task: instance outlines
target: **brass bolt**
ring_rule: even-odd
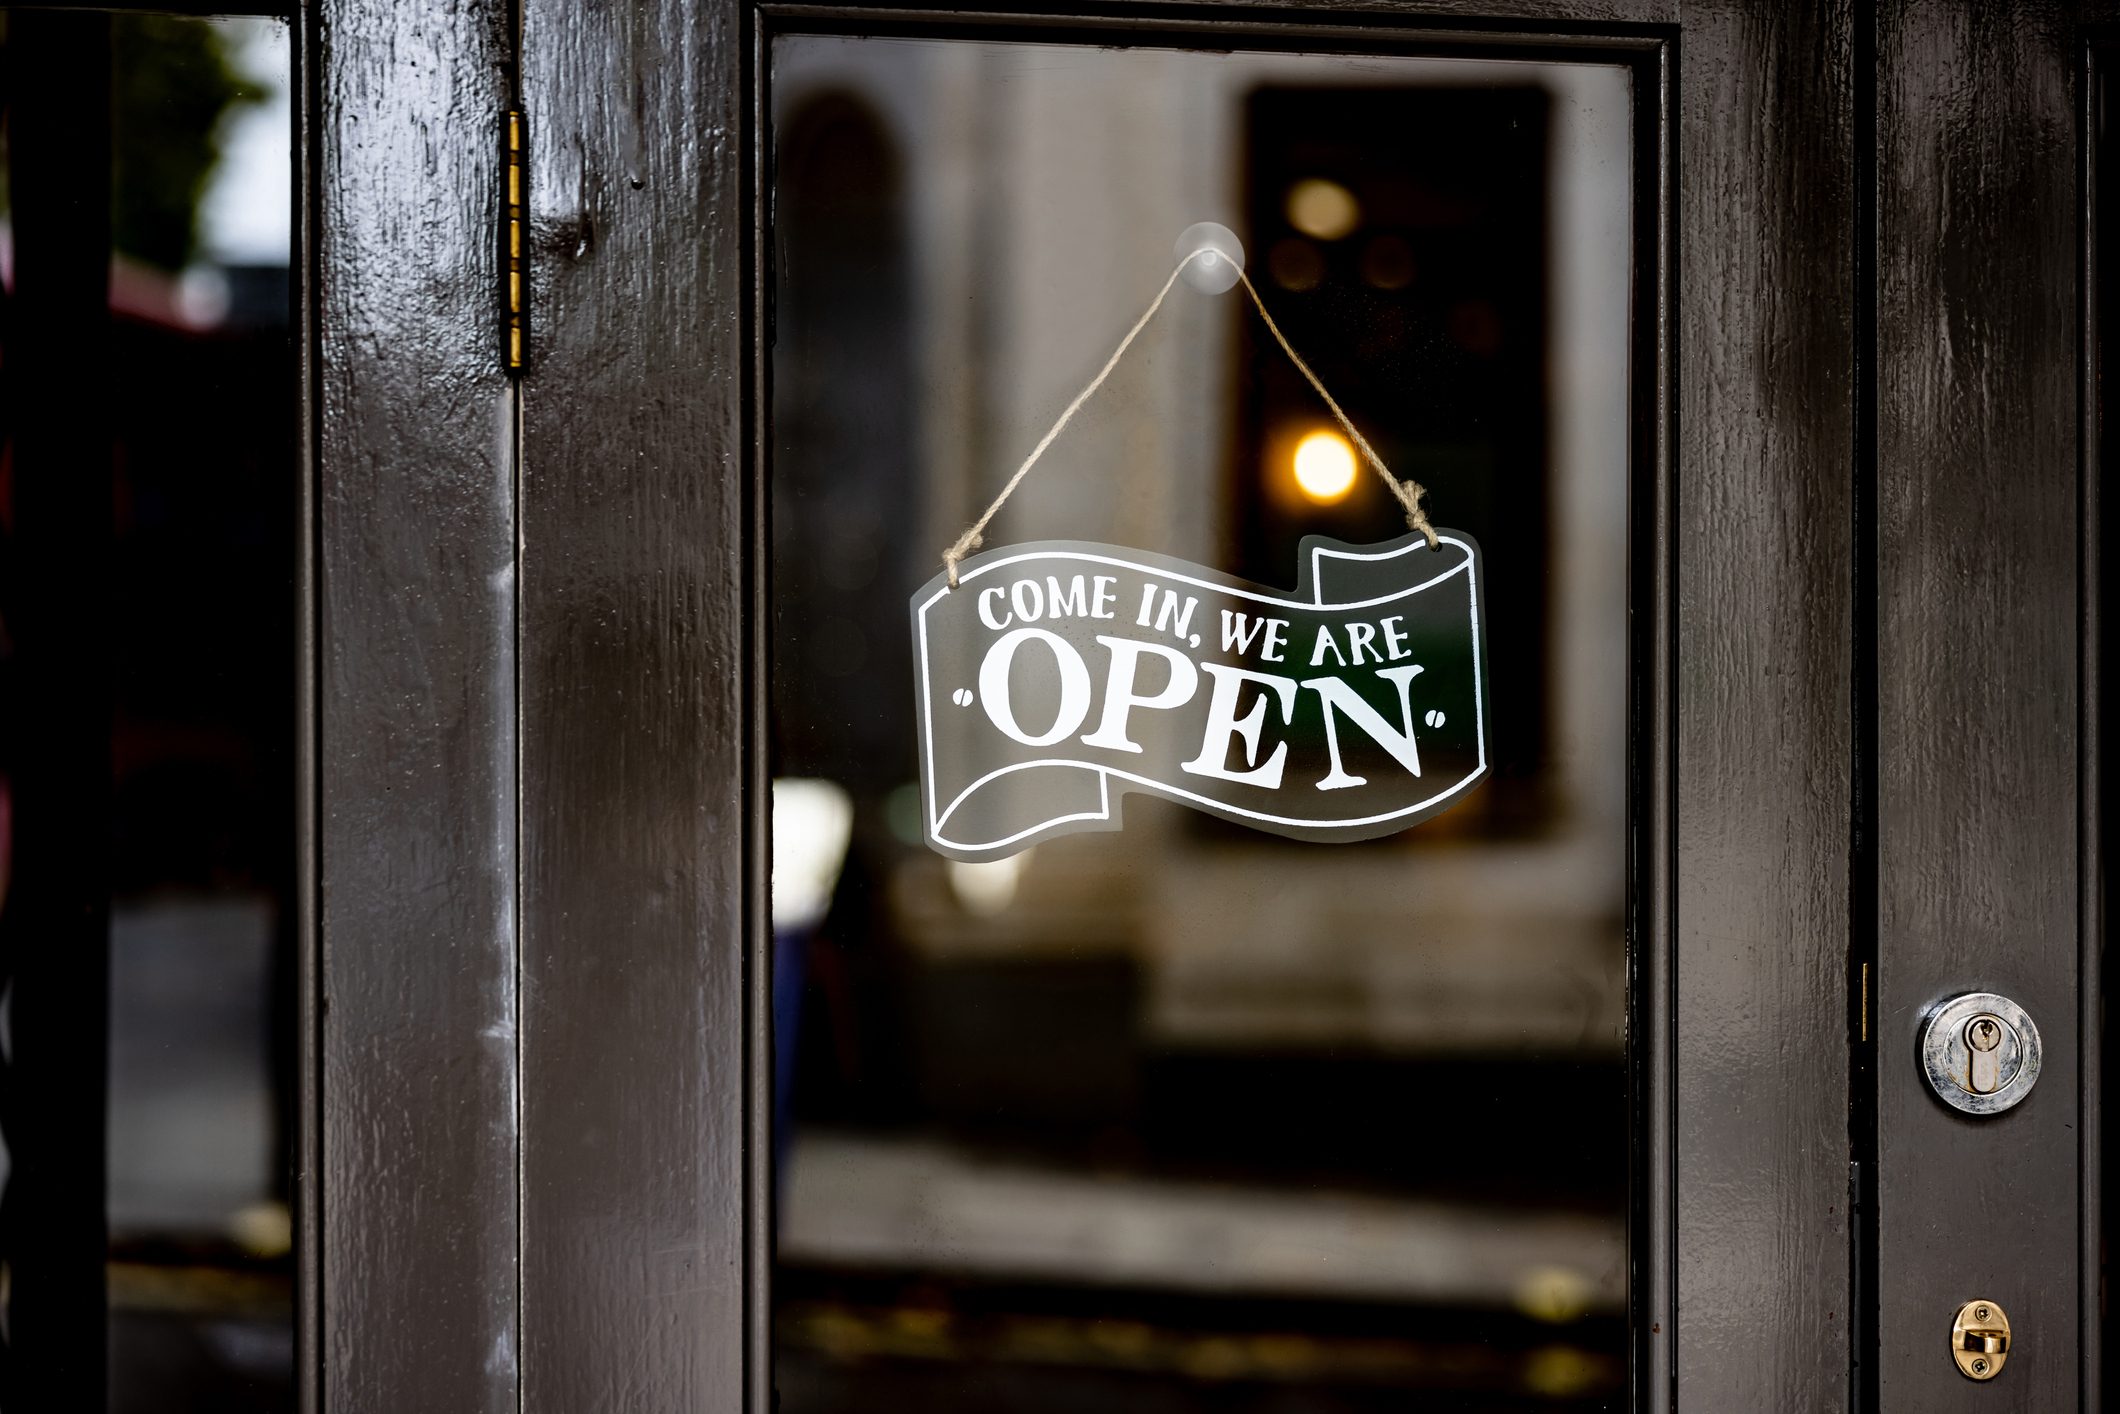
[[[1985,1305],[1976,1307],[1975,1314],[1976,1319],[1985,1321],[1991,1317],[1991,1310]]]
[[[1972,1370],[1976,1375],[1985,1374],[1988,1368],[1988,1362],[1984,1359],[1980,1359],[1976,1358],[1971,1365]]]

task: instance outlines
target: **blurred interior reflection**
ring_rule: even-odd
[[[6,1200],[0,1211],[6,1321],[0,1345],[0,1405],[91,1410],[140,1411],[276,1411],[294,1408],[289,1156],[293,1115],[297,487],[295,369],[289,330],[291,167],[288,28],[277,21],[11,12],[0,16],[6,183],[0,215],[0,942],[4,942]]]
[[[1624,71],[1588,66],[798,37],[773,48],[774,280],[772,455],[777,1125],[776,1379],[784,1411],[1619,1409],[1625,1386],[1625,946],[1630,96]],[[1122,832],[1065,837],[995,864],[949,863],[920,846],[906,601],[1168,275],[1177,232],[1210,219],[1236,229],[1275,317],[1392,465],[1428,485],[1436,523],[1473,533],[1487,552],[1496,774],[1463,806],[1393,838],[1353,847],[1291,844],[1134,796]],[[1238,295],[1181,290],[988,532],[989,547],[1032,537],[1113,541],[1289,586],[1302,534],[1384,540],[1404,524]]]

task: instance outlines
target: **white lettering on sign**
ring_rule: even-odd
[[[1096,641],[1109,651],[1111,664],[1106,680],[1103,715],[1097,731],[1081,738],[1085,745],[1139,754],[1144,749],[1127,736],[1127,719],[1135,707],[1157,710],[1174,709],[1190,701],[1197,684],[1197,670],[1191,659],[1167,646],[1099,635]],[[1159,657],[1169,665],[1166,685],[1153,694],[1143,695],[1136,690],[1139,667],[1143,654]]]
[[[996,859],[1056,833],[1119,827],[1118,800],[1133,790],[1158,794],[1239,823],[1311,840],[1353,840],[1402,829],[1449,807],[1486,776],[1488,758],[1479,554],[1470,538],[1446,532],[1435,551],[1418,534],[1376,546],[1349,546],[1315,537],[1304,542],[1297,591],[1279,592],[1166,557],[1068,541],[1011,546],[963,561],[956,590],[940,575],[913,599],[925,832],[932,847],[955,858]],[[1134,606],[1127,623],[1115,623],[1118,603]]]
[[[1278,742],[1264,765],[1257,765],[1269,697],[1277,701],[1283,726],[1292,720],[1297,684],[1290,679],[1223,664],[1207,663],[1201,667],[1214,681],[1202,749],[1196,757],[1181,764],[1181,771],[1278,790],[1289,747],[1285,740]],[[1240,693],[1247,682],[1263,689],[1250,711],[1240,718],[1235,714]],[[1247,769],[1233,772],[1224,765],[1233,739],[1244,744]]]
[[[979,695],[989,719],[1007,737],[1025,746],[1045,747],[1073,734],[1089,711],[1091,687],[1088,671],[1073,647],[1057,635],[1039,628],[1019,628],[1005,635],[988,652],[979,670]],[[1012,700],[1010,671],[1018,648],[1032,639],[1049,647],[1059,671],[1060,685],[1052,727],[1036,737],[1024,731],[1016,718]]]
[[[1382,670],[1375,675],[1397,685],[1403,727],[1394,728],[1341,678],[1333,677],[1305,679],[1300,686],[1317,693],[1321,699],[1331,770],[1317,785],[1318,790],[1333,790],[1366,784],[1365,778],[1345,772],[1342,766],[1336,718],[1343,714],[1380,746],[1413,777],[1421,776],[1418,752],[1414,739],[1409,687],[1412,678],[1423,671],[1421,664]]]

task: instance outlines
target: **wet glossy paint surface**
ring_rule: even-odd
[[[1681,1410],[1839,1409],[1846,1397],[1848,1219],[1844,984],[1848,883],[1852,372],[1852,35],[1846,11],[1776,6],[1686,6],[1680,125],[1677,630],[1677,1405]]]
[[[404,8],[356,1],[326,5],[320,20],[322,129],[317,133],[318,591],[322,1117],[321,1358],[325,1408],[502,1411],[517,1408],[514,861],[513,528],[510,388],[498,360],[493,212],[497,189],[502,5]]]
[[[1878,1034],[1880,1405],[1889,1414],[2077,1407],[2084,1350],[2079,1334],[2079,833],[2086,796],[2079,793],[2079,381],[2082,56],[2075,12],[2059,5],[1901,4],[1882,9],[1878,34],[1879,973],[1874,1022]],[[1967,990],[1997,990],[2026,1007],[2046,1048],[2042,1079],[2024,1102],[2006,1114],[1977,1120],[1940,1105],[1911,1057],[1923,1017],[1936,1002]],[[1952,1312],[1976,1296],[2001,1302],[2017,1332],[2006,1371],[1990,1386],[1962,1378],[1945,1351]]]
[[[745,880],[747,785],[746,429],[744,403],[741,30],[735,5],[658,3],[588,10],[566,0],[531,0],[523,6],[523,82],[531,104],[532,348],[523,394],[522,556],[524,1410],[539,1414],[601,1409],[736,1409],[743,1385],[746,1121]]]

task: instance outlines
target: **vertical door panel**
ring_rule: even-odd
[[[1877,1045],[1880,1408],[1907,1413],[2077,1407],[2080,1359],[2078,970],[2080,949],[2079,523],[2079,93],[2073,17],[2056,7],[1904,2],[1881,10],[1878,35],[1878,588],[1879,956],[1873,1023]],[[2045,1045],[2045,1071],[2026,1101],[2000,1116],[1977,1120],[1941,1105],[1920,1074],[1916,1048],[1925,1014],[1937,1001],[1971,990],[2000,991],[2028,1009]],[[1999,1301],[2016,1331],[2006,1369],[1991,1387],[1963,1378],[1949,1357],[1948,1334],[1958,1305],[1976,1297]]]
[[[740,28],[735,6],[677,1],[586,8],[566,0],[525,0],[523,79],[530,121],[533,296],[523,424],[522,559],[524,1409],[539,1414],[600,1410],[732,1410],[742,1397],[745,1288],[745,857],[759,803],[745,791],[749,629],[742,586],[752,538],[746,534]]]
[[[1847,11],[1800,6],[1699,6],[1686,9],[1679,127],[1677,505],[1677,1408],[1692,1411],[1841,1408],[1849,1347],[1845,988],[1850,774],[1853,121],[1852,35]]]
[[[318,882],[321,1117],[306,1140],[322,1210],[322,1233],[307,1235],[326,1409],[504,1411],[516,1408],[516,1164],[514,1114],[512,403],[495,330],[503,5],[432,8],[335,0],[322,7],[312,148],[317,191],[313,320],[317,543]]]

